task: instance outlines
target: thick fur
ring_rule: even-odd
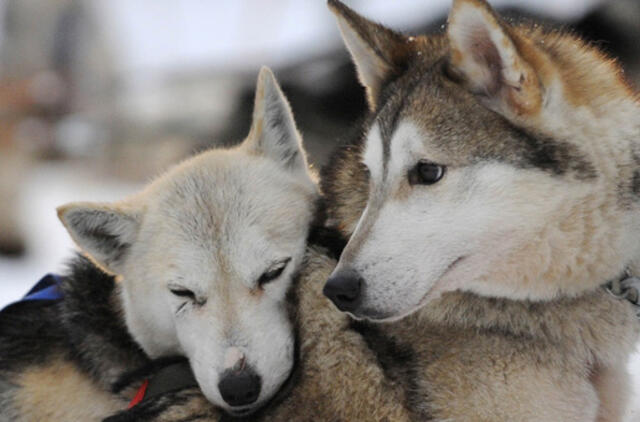
[[[640,127],[638,98],[623,80],[618,65],[571,35],[531,26],[514,27],[506,23],[482,0],[455,0],[446,34],[406,37],[367,20],[335,0],[330,2],[362,81],[367,87],[372,112],[364,125],[362,137],[338,151],[322,175],[322,190],[327,197],[329,225],[350,238],[334,275],[359,273],[363,286],[357,316],[395,321],[381,325],[359,322],[354,324],[390,369],[390,376],[405,380],[407,372],[418,375],[416,383],[407,387],[418,415],[440,421],[621,421],[628,397],[626,363],[638,336],[638,324],[629,305],[608,296],[599,286],[635,264],[639,254],[638,198],[634,181],[640,168],[637,156]],[[447,166],[443,179],[432,185],[412,185],[411,173],[420,160]],[[408,369],[387,354],[389,337],[411,351],[415,365]]]
[[[523,285],[524,297],[488,297],[474,292],[446,291],[402,320],[380,324],[358,321],[349,324],[353,333],[361,335],[374,353],[390,384],[403,388],[401,398],[415,420],[458,421],[620,421],[628,398],[625,365],[639,331],[631,306],[608,295],[597,286],[627,265],[618,259],[619,250],[593,260],[609,270],[586,278],[568,277],[560,286],[550,281],[550,288],[533,291]],[[539,93],[534,88],[530,98],[515,96],[489,74],[484,87],[471,84],[449,66],[448,39],[444,36],[406,38],[365,20],[337,2],[331,3],[341,20],[342,32],[355,30],[344,39],[364,43],[351,51],[355,55],[380,54],[357,62],[361,80],[367,85],[372,114],[363,127],[363,137],[339,150],[322,176],[322,188],[327,197],[328,226],[348,237],[354,233],[370,200],[370,178],[375,169],[365,167],[365,149],[372,125],[378,124],[381,139],[386,136],[390,154],[394,130],[401,131],[401,118],[409,116],[436,133],[452,136],[433,150],[445,149],[448,164],[466,165],[483,159],[507,165],[549,188],[547,176],[569,190],[575,186],[593,190],[593,183],[605,179],[597,162],[608,167],[612,162],[585,153],[583,144],[576,145],[577,134],[560,143],[553,137],[538,138],[515,124],[545,102],[536,102]],[[549,37],[544,48],[579,48],[584,54],[581,65],[574,64],[575,77],[585,78],[580,66],[602,63],[600,55],[569,36],[520,28],[523,33]],[[193,417],[210,420],[214,417],[202,413],[208,404],[192,407],[199,399],[195,395],[188,403],[169,407],[157,420],[176,420]],[[628,190],[615,189],[606,196],[605,215],[621,215],[634,201]],[[605,65],[600,77],[612,83],[607,93],[629,93],[610,63]],[[315,412],[316,420],[339,420],[335,413],[322,414],[309,399],[309,414],[284,416],[298,421]],[[298,389],[269,415],[280,421],[277,410],[315,395],[297,397]],[[477,88],[499,95],[493,102],[475,97]],[[396,261],[386,275],[408,270]],[[580,130],[611,130],[611,124],[599,128],[585,123]],[[597,104],[602,96],[593,96],[596,117],[606,110]],[[400,133],[409,139],[418,137],[414,128]],[[485,3],[471,2],[494,18]],[[392,237],[377,239],[376,246],[383,248]],[[625,97],[619,106],[624,110],[634,101]],[[599,223],[586,224],[592,235]],[[341,397],[359,397],[338,389]],[[394,219],[404,224],[411,220],[403,220],[399,212]],[[313,371],[300,380],[322,375]],[[419,233],[420,226],[412,225],[407,230]],[[574,247],[555,251],[571,254]],[[347,247],[346,260],[355,257]],[[345,372],[354,368],[350,365],[340,365]],[[407,188],[398,197],[411,195]],[[455,118],[468,117],[463,124]],[[523,189],[520,194],[534,194]],[[443,110],[453,114],[441,116]],[[518,92],[528,92],[524,86]]]
[[[629,385],[625,367],[628,356],[634,348],[638,329],[636,320],[628,305],[613,298],[604,291],[598,291],[580,298],[532,303],[483,298],[469,293],[447,293],[439,300],[401,321],[383,325],[358,322],[353,327],[364,335],[373,350],[378,351],[381,362],[388,361],[388,375],[392,380],[407,381],[407,373],[413,374],[414,384],[405,386],[410,393],[408,405],[420,420],[453,421],[566,421],[621,420],[625,410]],[[412,358],[408,364],[385,346],[389,339],[411,351]]]
[[[123,373],[148,362],[148,358],[132,340],[123,322],[118,298],[119,288],[112,278],[99,270],[85,258],[78,257],[72,263],[62,286],[66,298],[61,302],[37,301],[18,303],[6,309],[0,317],[0,421],[40,421],[99,420],[126,406],[133,393],[133,389],[125,389],[119,394],[111,394],[112,385]]]
[[[149,365],[150,361],[127,332],[118,301],[120,284],[83,257],[78,257],[71,265],[64,282],[65,300],[61,302],[30,302],[16,305],[3,314],[0,351],[1,361],[2,387],[0,421],[38,421],[101,420],[111,415],[109,421],[117,421],[236,420],[225,415],[208,402],[199,390],[186,390],[169,393],[123,412],[141,382],[135,378],[122,385],[122,381],[132,370]],[[322,285],[335,266],[335,260],[327,256],[325,250],[316,247],[308,249],[304,265],[289,299],[294,308],[297,331],[300,341],[299,364],[287,390],[263,411],[246,419],[251,420],[303,421],[336,420],[409,421],[409,414],[402,404],[404,395],[400,384],[387,379],[375,356],[358,333],[352,330],[347,316],[334,311],[322,292]]]
[[[114,420],[227,419],[220,408],[232,414],[281,420],[409,420],[399,386],[389,382],[362,337],[350,329],[348,317],[334,311],[320,290],[336,262],[315,249],[305,254],[307,239],[332,248],[338,244],[322,226],[309,233],[309,227],[322,220],[321,206],[316,212],[317,188],[308,166],[289,106],[269,69],[263,69],[259,77],[252,131],[239,147],[204,152],[167,172],[135,196],[114,204],[74,203],[59,208],[58,215],[86,257],[76,260],[64,282],[62,301],[19,303],[3,312],[0,329],[0,420],[23,421],[100,420],[115,413]],[[187,357],[202,391],[178,391],[121,413],[146,375],[173,354]],[[239,407],[226,402],[219,388],[221,373],[252,369],[261,379],[260,394],[255,402]],[[265,274],[272,273],[277,274],[261,284]]]
[[[288,104],[270,71],[264,68],[259,75],[252,128],[246,140],[235,148],[210,150],[185,161],[151,183],[143,192],[115,204],[72,203],[59,208],[60,219],[78,245],[102,269],[117,276],[121,282],[121,304],[127,328],[136,342],[152,358],[174,355],[187,356],[198,383],[209,400],[230,412],[247,413],[266,403],[289,377],[293,366],[295,341],[285,299],[295,273],[303,258],[308,229],[313,217],[317,188],[310,175],[299,135]],[[225,399],[221,381],[242,371],[257,381],[257,398],[253,402],[236,404]],[[265,281],[261,281],[269,274],[276,274]]]
[[[352,333],[362,336],[376,357],[387,378],[385,382],[403,390],[399,396],[414,420],[435,420],[435,421],[620,421],[628,399],[628,377],[624,369],[639,332],[633,309],[597,287],[625,266],[617,260],[617,252],[593,260],[614,269],[583,279],[570,277],[561,288],[553,284],[537,301],[525,298],[487,297],[473,292],[449,291],[415,311],[407,318],[382,324],[353,320],[349,325]],[[372,113],[363,126],[363,136],[338,150],[322,174],[321,185],[327,198],[327,230],[336,230],[348,239],[356,229],[370,200],[370,175],[373,170],[363,163],[366,141],[376,121],[391,142],[395,127],[399,131],[402,118],[411,117],[437,134],[439,130],[452,139],[432,138],[446,151],[447,164],[460,160],[459,165],[470,165],[463,160],[504,163],[544,184],[548,177],[570,190],[574,185],[593,189],[594,179],[603,180],[597,162],[612,164],[604,159],[595,160],[573,138],[558,143],[553,137],[537,138],[489,107],[499,108],[513,105],[510,102],[482,103],[462,84],[461,75],[453,75],[448,66],[449,49],[446,36],[404,37],[377,24],[372,24],[337,2],[330,3],[339,16],[342,31],[356,31],[345,35],[347,41],[363,42],[353,54],[381,54],[356,62],[361,79],[366,84]],[[341,413],[333,407],[327,414],[315,406],[317,387],[295,389],[281,405],[262,415],[268,420],[373,420],[373,416],[355,417],[354,413]],[[302,362],[314,362],[300,377],[302,384],[322,379],[324,373],[333,392],[338,392],[330,403],[344,405],[341,399],[357,400],[360,396],[340,380],[356,367],[345,358],[329,371],[310,370],[316,365],[310,354]],[[602,57],[573,37],[521,27],[522,33],[546,37],[547,48],[573,48],[574,43],[584,54],[586,63],[574,64],[577,78],[586,77],[580,66],[601,63]],[[206,421],[214,417],[202,415],[207,404],[191,407],[199,399],[195,395],[187,405],[172,406],[156,420],[180,420],[195,415]],[[616,216],[633,206],[634,198],[616,187],[604,196],[612,200],[598,203]],[[602,75],[618,91],[609,92],[628,93],[627,87],[618,78],[617,68],[605,62]],[[338,349],[319,358],[320,363],[349,349],[342,337],[344,320],[339,320],[337,334],[331,341]],[[288,407],[300,402],[308,403],[307,412],[287,413]],[[376,239],[374,247],[384,248],[397,236]],[[386,270],[393,276],[394,272],[407,272],[397,261]],[[624,110],[634,101],[626,97],[620,106]],[[573,246],[554,252],[572,254]],[[419,233],[420,226],[409,226],[405,230]],[[303,300],[299,309],[302,314],[309,311]],[[335,326],[323,325],[324,333],[337,329]],[[396,213],[396,224],[408,224]],[[452,113],[447,119],[438,114],[445,110]],[[373,406],[380,403],[367,399],[361,402]],[[586,223],[593,232],[600,223]],[[590,124],[585,130],[603,131]],[[406,190],[397,194],[401,198],[410,194]],[[392,254],[378,262],[392,261]],[[350,414],[352,417],[341,419],[338,414]],[[463,115],[469,119],[463,122],[458,121]],[[396,280],[386,279],[390,287]],[[520,194],[534,194],[523,189]],[[424,260],[411,256],[418,263]]]
[[[408,421],[412,416],[403,405],[406,401],[402,381],[390,380],[386,375],[376,356],[368,347],[362,336],[351,328],[351,318],[334,311],[322,293],[323,284],[335,266],[335,260],[327,256],[325,248],[310,247],[296,285],[298,333],[300,340],[300,353],[299,366],[289,391],[261,411],[246,418],[251,421]],[[188,420],[207,421],[226,420],[226,416],[218,414],[197,390],[185,390],[167,394],[114,416],[108,422],[145,421],[175,421]]]

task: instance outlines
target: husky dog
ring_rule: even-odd
[[[384,368],[386,361],[378,360],[360,333],[353,329],[350,319],[344,314],[336,312],[322,293],[322,287],[337,262],[326,255],[325,249],[310,245],[306,253],[305,259],[294,287],[295,307],[295,317],[300,353],[292,380],[284,390],[264,408],[240,420],[255,422],[260,421],[295,422],[330,421],[356,421],[407,422],[413,420],[414,413],[404,404],[408,402],[403,384],[387,377]],[[134,422],[223,421],[228,420],[211,405],[196,387],[167,392],[108,418],[104,422]],[[383,346],[406,364],[412,362],[411,350],[390,339]],[[397,362],[388,362],[393,366]]]
[[[177,394],[120,416],[135,420],[177,417],[186,408],[175,408],[175,404],[189,405],[190,418],[223,418],[217,407],[232,415],[248,415],[265,405],[283,388],[296,382],[295,391],[312,401],[289,401],[278,407],[280,420],[292,420],[302,415],[324,420],[335,416],[352,420],[371,415],[378,420],[408,420],[401,402],[401,391],[387,380],[362,338],[349,328],[348,317],[334,311],[322,293],[322,286],[336,262],[317,251],[305,255],[309,227],[316,214],[317,186],[309,170],[290,108],[271,72],[264,68],[259,75],[252,129],[246,140],[235,148],[208,151],[182,163],[149,185],[143,192],[113,204],[74,203],[58,208],[59,217],[87,258],[77,259],[61,286],[65,297],[59,302],[23,302],[12,305],[0,314],[0,421],[97,421],[124,410],[138,387],[119,388],[124,374],[149,364],[150,359],[179,355],[187,357],[201,391],[181,391]],[[295,367],[297,348],[302,359]],[[304,258],[306,268],[297,276]]]
[[[265,407],[247,416],[226,407],[208,394],[199,379],[201,390],[196,388],[172,391],[106,418],[110,422],[141,421],[216,421],[226,419],[211,403],[230,411],[236,417],[243,416],[252,421],[323,421],[336,420],[409,421],[411,415],[403,403],[405,393],[399,383],[392,382],[385,376],[382,366],[359,333],[352,329],[350,317],[335,311],[322,292],[322,287],[336,265],[334,257],[345,244],[323,229],[323,208],[319,204],[314,184],[307,184],[316,177],[309,173],[290,109],[271,74],[263,70],[259,82],[253,128],[242,149],[253,148],[251,137],[263,130],[273,131],[288,122],[288,126],[267,142],[276,147],[296,150],[267,157],[263,173],[254,168],[257,177],[239,187],[238,182],[251,167],[231,160],[229,156],[221,156],[222,162],[199,163],[195,169],[210,171],[226,166],[239,172],[213,178],[210,182],[182,195],[180,203],[187,199],[199,201],[184,219],[188,224],[202,220],[208,224],[224,222],[224,230],[238,235],[237,243],[215,233],[208,233],[203,242],[213,239],[216,257],[241,271],[253,261],[280,249],[296,259],[290,265],[294,281],[276,278],[273,285],[265,281],[262,287],[243,287],[251,293],[248,298],[230,296],[225,302],[215,304],[214,309],[225,307],[209,319],[207,330],[215,329],[232,317],[245,318],[243,339],[252,335],[265,336],[271,344],[262,344],[255,350],[258,358],[283,358],[292,363],[290,345],[285,348],[277,344],[293,341],[293,337],[282,339],[266,332],[273,324],[279,324],[298,340],[298,357],[284,394],[280,394]],[[269,288],[288,290],[287,306],[280,301],[277,308],[259,315],[254,308],[261,295],[271,294]],[[209,288],[211,297],[219,296],[241,280],[226,279],[215,279]],[[200,202],[209,195],[209,186],[230,190],[227,195],[205,203]],[[260,101],[267,89],[271,89],[269,115],[261,110]],[[261,252],[247,256],[241,249],[251,250],[260,240],[261,233],[273,236],[261,242]],[[189,257],[199,249],[171,241]],[[176,187],[191,186],[170,173],[168,177]],[[242,150],[236,160],[266,160],[253,151],[248,158],[242,158]],[[278,321],[271,315],[286,310],[289,318]],[[178,215],[173,202],[166,202],[168,215]],[[189,261],[185,269],[202,267],[202,263]],[[197,344],[210,334],[206,331],[198,333]],[[162,216],[155,224],[165,224],[172,220]],[[211,216],[205,210],[226,207]],[[232,320],[225,330],[238,330]],[[250,221],[240,217],[252,211]],[[313,230],[307,239],[307,227],[311,224]],[[220,359],[211,358],[210,365],[218,364]],[[256,274],[257,280],[273,278]],[[171,352],[190,354],[182,348]],[[198,225],[194,231],[201,232],[204,226]],[[271,173],[280,173],[280,181]],[[158,254],[166,257],[163,247]],[[310,241],[305,253],[305,240]],[[396,348],[395,344],[389,343],[388,348]],[[123,276],[123,290],[127,279]],[[282,357],[282,348],[288,354]],[[160,271],[155,277],[163,277]]]
[[[513,26],[502,20],[484,0],[454,0],[445,34],[407,37],[361,17],[336,0],[329,1],[366,92],[372,114],[364,126],[362,139],[338,152],[322,176],[322,189],[327,196],[329,224],[351,237],[324,291],[340,309],[362,319],[392,322],[381,326],[364,322],[354,323],[376,350],[379,333],[411,345],[418,362],[411,372],[420,374],[413,388],[423,400],[418,409],[423,418],[446,421],[620,421],[625,411],[627,381],[626,362],[637,338],[638,328],[630,305],[610,299],[600,286],[636,264],[640,251],[640,99],[624,81],[618,65],[572,35],[532,26]]]
[[[485,2],[456,1],[447,35],[409,38],[362,18],[338,2],[330,2],[367,92],[372,112],[360,140],[341,149],[322,174],[321,185],[327,202],[328,225],[351,239],[324,291],[340,308],[361,318],[392,320],[384,325],[361,321],[317,325],[335,336],[332,350],[323,359],[312,354],[325,349],[311,346],[302,380],[319,380],[323,367],[329,381],[348,380],[354,363],[351,358],[333,359],[345,350],[346,325],[361,336],[372,350],[390,385],[403,387],[399,396],[415,420],[464,421],[620,421],[625,410],[627,376],[624,365],[637,337],[638,325],[629,303],[615,299],[597,286],[633,265],[636,223],[634,219],[636,154],[631,146],[634,98],[617,76],[617,68],[571,36],[509,26],[501,21]],[[266,414],[266,420],[380,420],[379,402],[370,399],[370,417],[345,417],[340,412],[316,414],[317,389],[296,388],[283,403]],[[191,417],[216,420],[202,415],[207,403],[181,405],[176,397],[166,398],[175,404],[160,415],[158,420],[169,421]],[[357,387],[334,382],[331,403],[360,399]],[[454,274],[438,283],[429,279],[440,261]],[[298,403],[308,403],[308,412],[278,413]],[[464,259],[451,266],[446,259],[461,247]],[[302,280],[322,277],[304,264]],[[613,97],[597,96],[583,89],[585,84]],[[620,116],[610,116],[605,105],[608,97]],[[494,73],[509,72],[511,62],[526,75]],[[298,312],[310,312],[302,300]],[[554,50],[576,51],[574,57]],[[315,365],[332,359],[336,365]],[[615,142],[628,148],[606,146]],[[553,125],[566,127],[553,133]],[[545,107],[556,107],[551,116]]]

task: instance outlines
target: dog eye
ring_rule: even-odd
[[[286,259],[281,261],[277,263],[268,270],[262,274],[258,280],[258,285],[262,286],[278,278],[283,272],[289,262],[291,258]]]
[[[409,183],[412,184],[430,185],[436,183],[444,176],[446,167],[441,165],[425,161],[420,161],[409,173]]]
[[[190,290],[182,288],[169,288],[170,292],[176,296],[180,297],[184,297],[195,301],[195,293]]]

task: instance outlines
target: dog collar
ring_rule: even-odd
[[[189,364],[187,360],[182,360],[163,367],[154,373],[153,377],[145,379],[128,406],[129,409],[139,404],[152,398],[169,392],[198,386],[197,382]]]
[[[640,320],[640,278],[633,276],[627,268],[622,276],[609,282],[604,286],[607,291],[608,292],[615,297],[622,300],[626,300],[631,303],[635,310],[636,315]]]

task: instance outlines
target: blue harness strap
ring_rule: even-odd
[[[1,310],[3,310],[11,306],[22,302],[44,300],[60,300],[64,296],[60,286],[62,282],[62,277],[51,273],[46,275],[37,282],[21,300],[11,303]]]

